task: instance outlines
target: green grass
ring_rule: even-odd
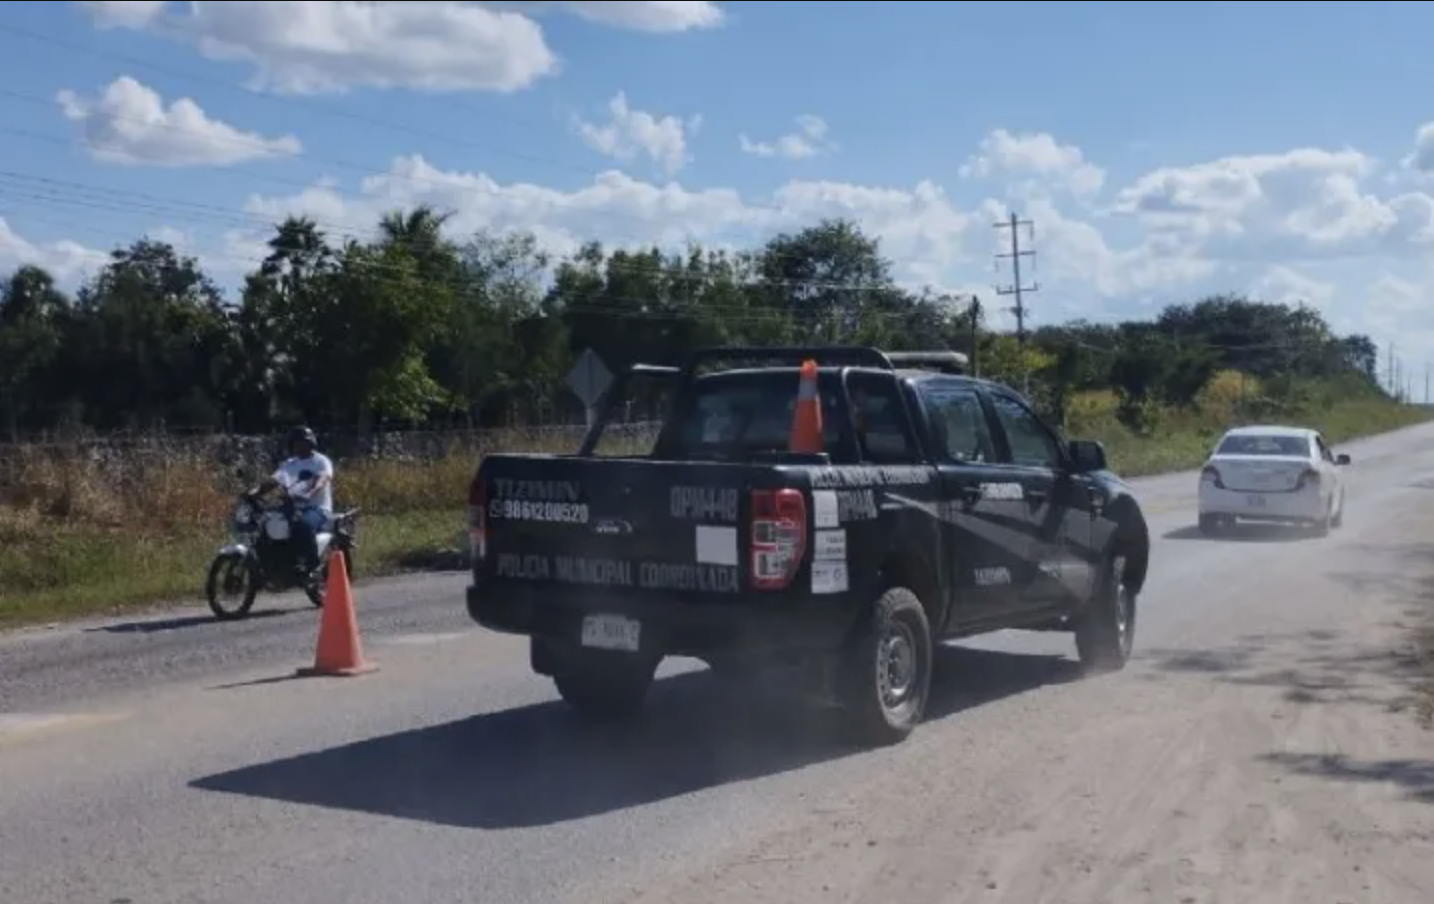
[[[1107,392],[1083,392],[1070,404],[1065,432],[1069,437],[1102,441],[1113,470],[1129,478],[1199,467],[1224,431],[1240,423],[1282,423],[1319,429],[1331,446],[1360,437],[1395,430],[1434,419],[1434,409],[1396,404],[1381,396],[1341,397],[1340,387],[1307,386],[1297,404],[1278,406],[1264,397],[1264,389],[1253,377],[1242,381],[1238,373],[1222,372],[1211,381],[1194,407],[1186,410],[1153,411],[1148,428],[1140,434],[1129,429],[1116,418],[1116,396]]]
[[[78,526],[7,536],[0,530],[0,628],[51,622],[68,618],[121,613],[161,601],[201,602],[206,568],[225,536],[222,530],[135,536],[88,527]],[[464,528],[466,512],[459,509],[408,512],[394,515],[361,516],[355,560],[359,577],[388,574],[455,561],[458,540]]]
[[[57,456],[52,449],[19,458],[0,482],[0,628],[100,614],[116,614],[164,601],[200,601],[207,564],[221,542],[235,487],[216,480],[207,462],[162,456],[110,462],[103,474],[90,458]],[[1153,412],[1144,433],[1133,432],[1118,422],[1113,394],[1081,393],[1070,405],[1065,433],[1072,437],[1102,440],[1115,471],[1130,477],[1198,467],[1221,432],[1235,422],[1257,420],[1303,423],[1322,429],[1332,444],[1429,420],[1434,412],[1373,398],[1338,398],[1333,389],[1307,389],[1303,404],[1255,414],[1249,401],[1263,399],[1258,383],[1227,372],[1216,377],[1192,409]],[[341,467],[338,504],[362,506],[356,561],[360,577],[456,565],[465,519],[462,501],[481,450],[456,449],[433,462],[375,461]],[[571,451],[572,440],[512,433],[488,447],[512,451]],[[139,534],[134,525],[154,526]]]
[[[1074,438],[1096,439],[1103,442],[1113,469],[1124,476],[1133,477],[1177,471],[1197,467],[1206,459],[1224,428],[1202,429],[1175,429],[1152,436],[1138,436],[1118,424],[1110,423],[1067,432]],[[1381,406],[1373,409],[1365,405],[1348,403],[1308,414],[1266,419],[1311,426],[1322,431],[1331,446],[1364,436],[1387,432],[1434,419],[1434,411],[1405,406]]]

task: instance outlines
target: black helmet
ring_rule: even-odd
[[[298,426],[291,429],[289,433],[288,442],[290,448],[300,443],[304,443],[313,448],[317,448],[317,439],[313,430],[307,426]]]

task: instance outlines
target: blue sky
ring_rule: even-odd
[[[996,218],[1011,208],[1036,222],[1035,322],[1125,317],[1213,291],[1251,291],[1274,300],[1308,299],[1340,327],[1392,341],[1411,373],[1433,360],[1434,127],[1419,154],[1420,127],[1432,121],[1433,9],[1410,3],[796,3],[792,2],[302,3],[15,2],[0,6],[0,272],[26,260],[45,264],[72,285],[98,264],[98,254],[143,232],[175,241],[233,286],[262,253],[266,223],[287,212],[308,213],[334,233],[364,235],[382,211],[423,200],[455,211],[454,229],[526,228],[559,252],[579,242],[744,245],[834,214],[854,217],[881,237],[903,280],[991,296]]]

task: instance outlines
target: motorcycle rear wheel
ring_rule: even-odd
[[[217,620],[236,620],[248,615],[253,606],[260,588],[258,574],[247,557],[235,552],[217,555],[211,563],[206,580],[206,595],[209,607]],[[243,591],[236,606],[225,606],[220,598],[221,591],[235,592],[236,588]]]

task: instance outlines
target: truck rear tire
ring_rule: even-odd
[[[899,586],[884,591],[852,638],[842,665],[842,699],[851,730],[864,745],[883,746],[902,742],[922,720],[929,699],[933,666],[933,644],[927,615],[915,593]]]
[[[655,676],[656,663],[614,654],[575,654],[556,664],[553,680],[562,699],[582,716],[593,720],[608,721],[628,718],[639,712]]]

